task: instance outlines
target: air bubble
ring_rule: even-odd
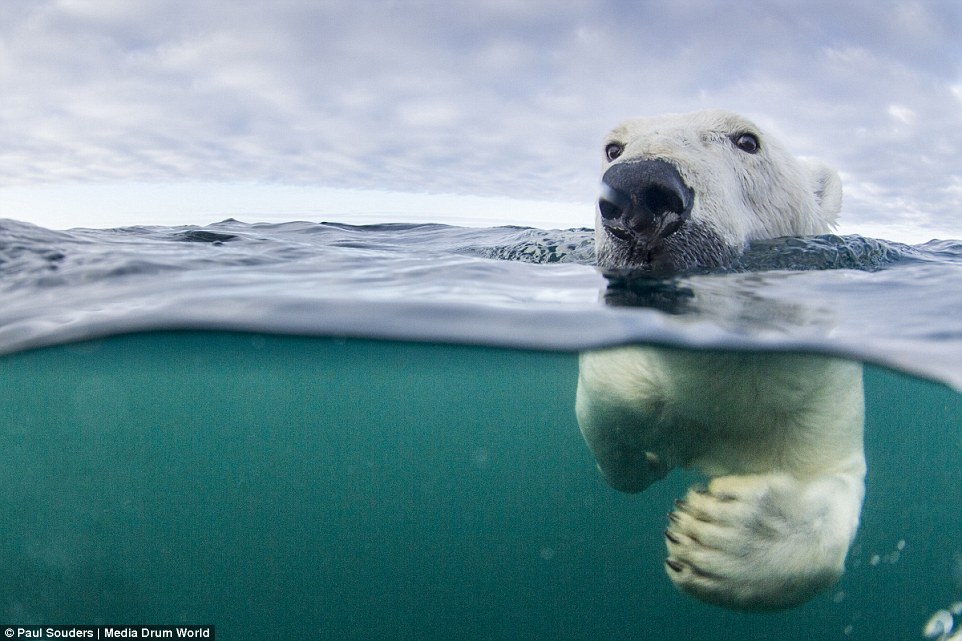
[[[491,457],[490,453],[487,448],[480,447],[473,450],[471,454],[471,460],[474,466],[479,469],[483,469],[489,464]]]
[[[952,614],[947,610],[942,609],[935,612],[930,618],[923,629],[923,636],[928,639],[937,639],[940,641],[944,641],[953,628],[954,622]]]

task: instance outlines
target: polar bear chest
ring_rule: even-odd
[[[814,355],[699,352],[666,348],[626,347],[583,354],[581,359],[582,413],[607,422],[637,446],[662,456],[672,466],[693,467],[709,475],[754,473],[781,469],[800,475],[824,471],[826,464],[842,452],[861,451],[861,430],[835,430],[840,422],[855,424],[861,420],[861,368],[856,364]]]

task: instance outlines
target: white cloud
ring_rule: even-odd
[[[480,0],[474,2],[291,0],[260,4],[226,0],[21,0],[0,16],[0,186],[57,183],[276,183],[296,186],[449,193],[587,203],[594,197],[597,144],[606,130],[625,116],[717,106],[738,110],[775,129],[798,154],[820,157],[842,169],[848,179],[847,216],[878,224],[905,218],[943,226],[958,217],[958,202],[948,196],[962,162],[960,9],[955,2],[729,3],[689,0],[666,3],[589,0],[571,2]],[[885,185],[880,193],[865,186]]]
[[[955,84],[949,86],[949,90],[952,95],[958,100],[962,103],[962,84]]]
[[[902,124],[911,126],[914,125],[917,115],[915,111],[905,106],[892,104],[888,107],[887,112],[894,120]]]

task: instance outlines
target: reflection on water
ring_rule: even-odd
[[[720,349],[795,350],[832,354],[883,364],[962,387],[958,364],[962,350],[962,291],[957,286],[962,257],[962,241],[936,241],[913,247],[857,236],[822,236],[754,242],[726,273],[694,273],[662,283],[626,278],[621,292],[610,278],[607,303],[642,304],[644,310],[599,302],[598,291],[607,283],[593,266],[593,233],[589,230],[536,230],[512,227],[466,229],[441,225],[378,225],[361,227],[331,223],[246,224],[232,219],[203,228],[138,227],[112,230],[52,231],[5,219],[0,222],[0,353],[127,332],[181,329],[208,329],[447,342],[570,351],[637,342]]]

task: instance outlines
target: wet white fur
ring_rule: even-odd
[[[841,181],[836,171],[818,161],[797,159],[782,148],[780,144],[749,121],[735,114],[720,110],[709,110],[694,113],[627,120],[614,129],[606,138],[606,142],[624,145],[624,151],[616,162],[646,159],[662,159],[675,166],[687,184],[695,192],[691,221],[709,226],[729,245],[740,247],[750,240],[792,235],[826,234],[834,225],[841,207],[842,193]],[[731,137],[741,133],[753,133],[761,140],[758,154],[748,154],[735,147]],[[604,242],[604,235],[598,234],[597,241]]]
[[[863,414],[862,372],[860,364],[814,355],[717,353],[634,346],[582,353],[576,409],[583,434],[602,467],[618,464],[617,441],[626,438],[657,456],[664,465],[695,468],[711,478],[706,491],[692,489],[675,510],[665,537],[668,551],[667,574],[680,589],[707,602],[735,609],[762,610],[796,606],[833,584],[843,572],[845,556],[856,532],[864,493]],[[727,242],[737,245],[753,239],[829,232],[841,204],[841,186],[836,172],[819,163],[798,161],[750,122],[724,111],[707,112],[627,121],[614,130],[607,140],[625,145],[621,159],[656,158],[672,162],[695,193],[692,218],[712,227]],[[749,130],[761,139],[761,152],[753,156],[734,147],[731,136]]]
[[[669,529],[678,543],[666,539],[669,558],[684,566],[680,572],[666,565],[666,572],[679,588],[705,601],[735,609],[755,610],[784,608],[800,604],[835,583],[843,571],[846,553],[856,532],[864,491],[865,462],[862,445],[863,402],[860,364],[813,355],[710,353],[661,348],[624,347],[581,354],[576,413],[588,442],[604,431],[630,431],[653,453],[672,466],[698,469],[711,478],[707,493],[690,490]]]

